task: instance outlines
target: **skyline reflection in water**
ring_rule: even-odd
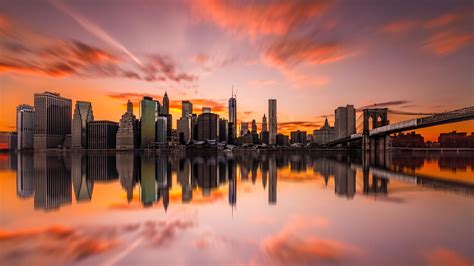
[[[115,152],[63,152],[3,154],[0,158],[1,207],[0,262],[7,265],[27,263],[33,259],[39,263],[127,265],[131,263],[150,264],[157,256],[172,264],[310,264],[334,265],[339,264],[429,264],[433,261],[451,265],[456,261],[459,265],[472,264],[473,214],[472,206],[474,202],[473,153],[392,153],[375,156],[356,153],[274,152],[243,152],[208,154]],[[62,237],[70,242],[65,250],[45,255],[44,244],[51,249]],[[25,244],[26,236],[33,244]],[[400,252],[406,254],[403,258],[397,257]],[[22,260],[14,254],[24,254]],[[190,254],[179,255],[183,250]],[[63,245],[57,243],[59,251]]]

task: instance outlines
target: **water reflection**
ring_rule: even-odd
[[[223,186],[228,186],[228,202],[233,208],[237,204],[239,183],[252,183],[252,186],[260,186],[268,192],[268,205],[277,204],[278,177],[284,181],[291,181],[293,176],[302,176],[310,180],[323,179],[326,186],[333,180],[334,193],[340,197],[351,199],[358,195],[386,195],[390,193],[390,184],[392,180],[469,195],[473,195],[474,187],[472,180],[450,180],[415,171],[427,163],[437,162],[440,168],[448,168],[452,171],[467,171],[474,168],[471,153],[450,155],[427,153],[407,156],[406,154],[386,154],[378,157],[369,154],[290,152],[247,152],[228,154],[145,153],[127,152],[109,153],[105,152],[91,152],[87,153],[18,153],[16,163],[9,164],[16,167],[17,179],[17,197],[22,198],[34,197],[34,208],[47,211],[59,209],[62,205],[71,204],[73,189],[76,202],[87,202],[92,200],[95,182],[107,183],[119,180],[129,203],[134,199],[135,186],[139,187],[139,198],[144,208],[160,203],[166,211],[170,203],[170,190],[172,189],[174,175],[180,189],[181,203],[191,203],[196,193],[202,193],[203,198],[211,197],[213,191]],[[260,177],[262,182],[257,182]]]

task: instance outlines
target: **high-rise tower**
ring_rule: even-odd
[[[35,114],[34,107],[26,104],[22,104],[17,107],[16,112],[17,118],[16,123],[17,123],[16,127],[17,131],[17,142],[18,140],[17,147],[19,149],[33,149],[34,131],[34,118]]]
[[[265,113],[262,119],[262,132],[264,132],[268,131],[267,124],[267,119],[265,115]]]
[[[76,102],[72,124],[72,148],[87,148],[87,125],[89,122],[94,120],[91,102],[80,101],[76,101]]]
[[[163,98],[162,108],[161,110],[161,114],[167,115],[168,113],[169,115],[169,99],[166,91]]]
[[[269,99],[269,144],[274,145],[276,144],[277,126],[277,100],[275,99]]]

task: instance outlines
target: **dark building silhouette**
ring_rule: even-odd
[[[400,147],[415,148],[419,148],[424,147],[425,143],[424,142],[424,137],[419,134],[416,134],[414,131],[406,134],[402,133],[397,134],[391,138],[392,147]]]
[[[16,170],[16,178],[17,196],[21,198],[27,198],[32,196],[34,192],[34,168],[33,153],[18,152],[17,157],[17,164],[18,166]]]
[[[92,121],[88,123],[88,149],[116,149],[116,138],[119,125],[118,123],[110,121]]]
[[[305,145],[307,142],[307,133],[306,131],[302,131],[298,130],[296,131],[292,131],[290,135],[291,137],[291,143],[294,144],[301,144]]]
[[[74,113],[72,121],[72,129],[71,144],[72,148],[81,148],[86,149],[88,145],[87,144],[87,139],[88,141],[87,135],[88,123],[94,120],[91,102],[77,101],[75,107]]]
[[[131,202],[133,198],[133,191],[135,187],[138,180],[139,172],[139,163],[138,156],[135,156],[134,151],[126,151],[122,152],[118,152],[116,155],[116,162],[117,170],[119,178],[122,188],[126,191],[127,195],[127,201]]]
[[[288,136],[284,135],[285,134],[278,133],[276,136],[276,145],[279,146],[287,146],[289,142],[289,140]]]
[[[217,114],[211,113],[203,113],[198,116],[198,126],[197,124],[198,132],[198,140],[217,140],[217,136],[218,120],[219,116]]]
[[[70,173],[66,170],[64,157],[58,155],[42,153],[35,153],[34,158],[34,205],[35,209],[50,210],[58,209],[63,205],[72,203],[72,193]]]
[[[468,136],[466,132],[460,132],[452,131],[454,132],[445,133],[441,133],[439,137],[438,138],[438,142],[440,143],[440,147],[445,148],[474,148],[474,132],[472,132],[470,136],[469,134]]]
[[[88,161],[85,154],[81,153],[71,153],[71,175],[73,186],[74,191],[77,202],[86,201],[90,201],[92,197],[94,183],[92,179],[88,177],[88,169],[87,165]]]
[[[116,164],[116,157],[114,154],[110,154],[105,152],[92,152],[87,154],[87,175],[89,179],[96,181],[102,182],[106,182],[116,180],[118,176]]]
[[[62,98],[59,93],[45,92],[43,93],[35,93],[34,98],[35,115],[34,146],[35,149],[41,149],[56,148],[63,145],[66,135],[71,133],[72,99]]]

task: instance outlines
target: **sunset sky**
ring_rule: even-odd
[[[311,131],[322,126],[326,115],[332,125],[334,108],[351,103],[359,108],[376,104],[396,110],[430,113],[467,107],[474,104],[473,58],[474,6],[472,1],[443,0],[391,1],[362,0],[346,1],[241,1],[227,0],[163,1],[141,0],[84,0],[14,1],[0,0],[0,130],[15,130],[15,106],[23,103],[32,104],[34,92],[54,91],[72,99],[92,101],[95,119],[119,120],[124,111],[127,98],[137,103],[144,94],[161,100],[164,91],[168,92],[174,119],[180,116],[181,100],[191,100],[198,114],[202,106],[210,106],[214,111],[227,118],[227,103],[233,84],[238,104],[238,120],[243,121],[260,120],[268,111],[268,98],[278,99],[278,119],[280,130],[286,133],[295,128]],[[443,130],[474,131],[472,121],[420,131],[432,140]],[[390,115],[391,123],[416,117]]]

